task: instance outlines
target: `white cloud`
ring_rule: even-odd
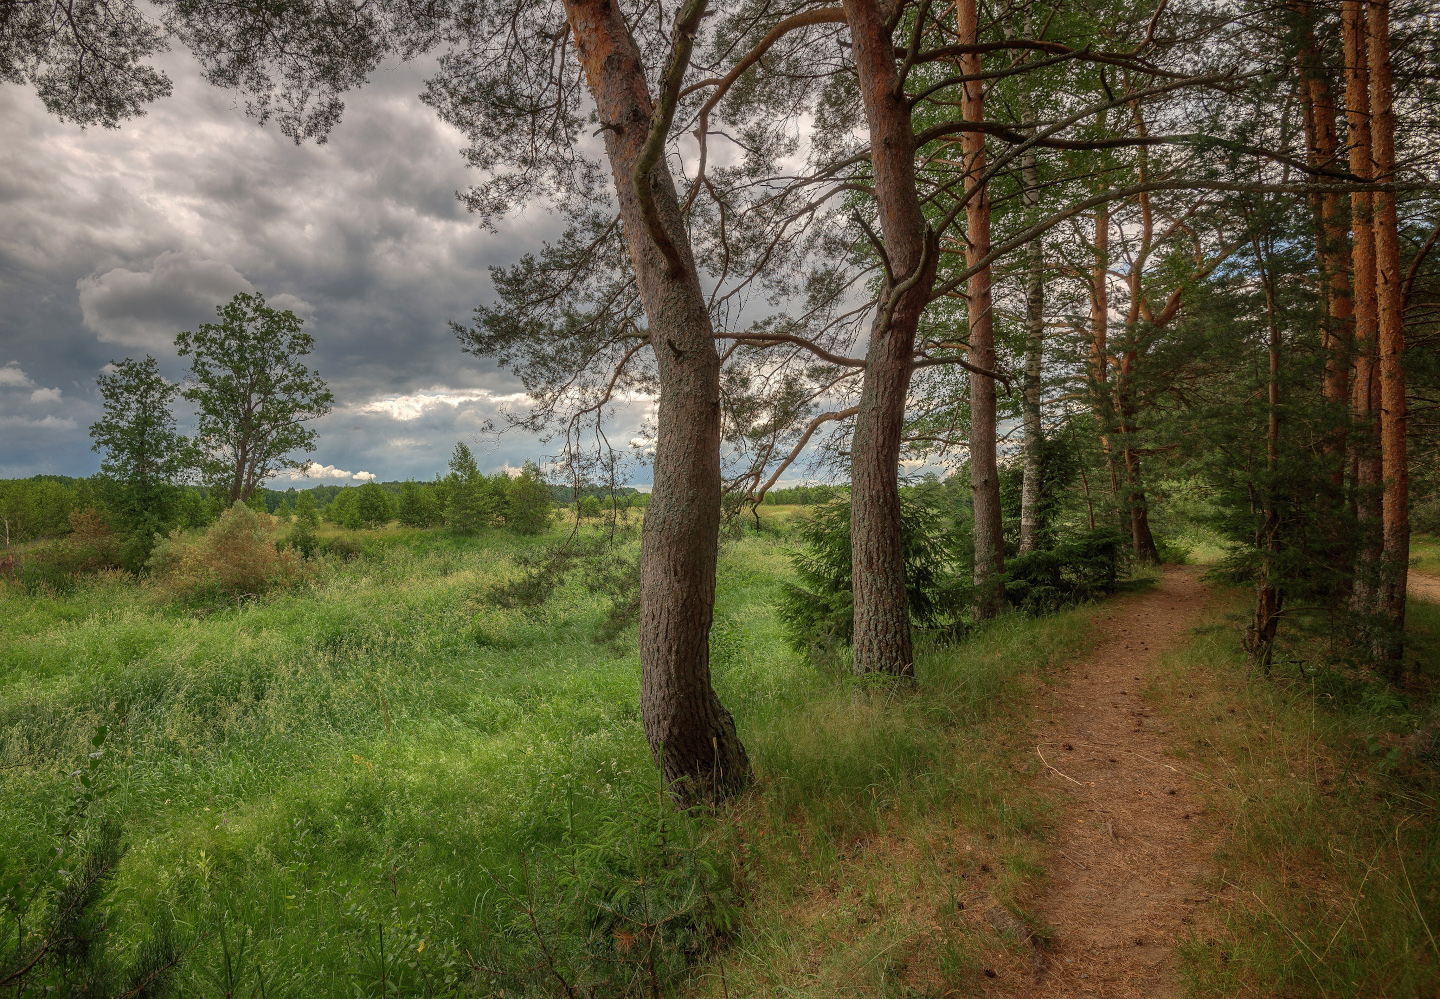
[[[529,402],[529,395],[522,393],[498,394],[483,390],[469,391],[435,388],[428,391],[374,400],[360,407],[359,412],[385,414],[398,421],[411,421],[420,418],[429,410],[445,405],[455,408],[467,403],[480,402],[498,405]]]
[[[53,430],[76,430],[78,425],[74,419],[50,415],[38,420],[16,416],[0,417],[0,427],[18,427]]]
[[[61,401],[61,390],[58,388],[37,388],[31,393],[30,400],[32,404],[36,404],[57,403]]]
[[[370,481],[376,478],[375,474],[367,471],[352,472],[338,468],[332,465],[322,465],[312,462],[301,469],[289,469],[277,477],[275,481],[302,481],[308,479],[324,479]]]
[[[11,362],[0,369],[0,386],[11,387],[31,387],[35,384],[15,362]]]

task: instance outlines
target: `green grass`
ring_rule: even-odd
[[[1416,560],[1414,564],[1419,571],[1432,575],[1440,575],[1440,539],[1433,536],[1417,534],[1411,538],[1411,557]]]
[[[625,942],[639,905],[669,907],[662,975],[676,985],[727,967],[733,987],[786,972],[797,945],[825,955],[826,972],[796,994],[883,995],[898,978],[969,980],[1015,946],[958,911],[956,896],[984,887],[1018,913],[1040,875],[1034,859],[1046,816],[1002,746],[1025,692],[1024,680],[1084,641],[1086,611],[1036,621],[1007,616],[962,648],[922,648],[913,692],[870,689],[813,667],[786,647],[773,609],[777,585],[790,572],[784,538],[749,534],[723,551],[712,648],[714,678],[756,765],[757,789],[720,817],[674,817],[661,797],[639,719],[639,666],[632,633],[617,647],[591,640],[605,607],[575,579],[538,611],[500,610],[477,599],[485,587],[515,572],[514,558],[547,540],[392,529],[348,538],[361,557],[327,559],[314,583],[239,604],[180,606],[119,574],[93,577],[63,595],[4,590],[0,603],[0,846],[5,871],[39,868],[97,724],[111,727],[101,771],[115,786],[102,807],[122,821],[128,850],[109,901],[118,935],[133,945],[158,911],[172,911],[195,950],[180,969],[180,995],[206,994],[202,969],[219,967],[221,946],[246,940],[277,996],[489,994],[559,988],[543,963],[548,946],[566,978],[618,994],[638,987],[644,967]],[[920,953],[895,935],[929,912],[901,914],[906,896],[946,911],[947,936]],[[786,911],[799,904],[827,909],[812,938],[786,934]],[[861,889],[860,924],[825,900],[839,883]],[[835,918],[863,947],[842,945]],[[883,863],[886,848],[904,855],[904,863]],[[957,866],[945,842],[969,859]]]
[[[1148,695],[1179,722],[1176,756],[1198,770],[1222,833],[1206,905],[1182,954],[1190,994],[1197,996],[1429,997],[1440,987],[1440,837],[1436,736],[1440,723],[1433,692],[1440,677],[1440,607],[1412,602],[1408,612],[1412,668],[1406,688],[1398,691],[1362,673],[1326,668],[1315,643],[1292,639],[1269,676],[1251,668],[1237,641],[1250,594],[1237,590],[1224,594],[1190,645],[1166,657],[1167,675]]]

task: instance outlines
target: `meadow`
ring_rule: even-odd
[[[113,789],[94,805],[86,828],[117,818],[128,846],[107,905],[121,949],[139,946],[157,920],[172,920],[187,955],[179,969],[180,994],[344,996],[587,990],[602,994],[701,988],[711,950],[741,945],[757,958],[731,974],[760,974],[789,960],[779,938],[763,943],[788,904],[837,878],[865,886],[857,905],[874,908],[904,870],[866,855],[864,843],[921,827],[981,843],[971,875],[995,882],[1011,909],[1021,913],[1044,811],[991,742],[1032,672],[1056,661],[1083,640],[1085,611],[1039,620],[1005,618],[980,643],[927,647],[917,667],[927,698],[895,698],[811,665],[783,642],[773,600],[789,569],[782,511],[723,549],[712,653],[716,686],[737,719],[757,770],[757,791],[725,814],[677,815],[662,797],[641,729],[633,628],[614,645],[594,641],[604,602],[576,579],[536,610],[505,610],[482,599],[488,586],[515,576],[517,559],[546,541],[493,532],[470,540],[442,532],[392,529],[350,535],[359,556],[322,558],[312,581],[240,603],[181,604],[119,572],[80,580],[69,593],[5,591],[0,619],[0,850],[21,870],[40,871],[101,725],[108,731],[93,774]],[[893,947],[905,921],[875,920],[870,944],[836,938],[832,967],[815,979],[816,994],[905,976]],[[946,976],[974,976],[1010,947],[988,923],[967,924],[952,904],[963,875],[941,852],[927,861],[953,870],[930,891],[951,914]]]
[[[639,665],[633,627],[604,642],[607,600],[577,574],[537,607],[507,609],[486,596],[568,528],[525,539],[497,529],[469,539],[441,530],[322,531],[322,553],[296,584],[253,599],[193,601],[120,572],[78,577],[64,590],[13,584],[0,592],[0,886],[11,942],[26,929],[16,898],[117,826],[127,849],[102,903],[118,960],[168,933],[178,948],[178,996],[940,996],[989,993],[1025,979],[1050,930],[1038,916],[1056,816],[1033,751],[1036,692],[1066,682],[1064,666],[1088,645],[1097,604],[1036,618],[1009,613],[955,643],[921,633],[913,689],[861,683],[836,662],[816,664],[787,645],[776,609],[802,510],[780,507],[723,541],[712,651],[715,686],[734,715],[757,772],[754,789],[733,805],[678,814],[660,788],[639,721]],[[1415,669],[1400,692],[1317,663],[1321,650],[1299,638],[1266,674],[1249,667],[1237,645],[1249,592],[1215,582],[1215,607],[1146,696],[1180,728],[1175,759],[1202,772],[1221,837],[1220,870],[1183,957],[1191,994],[1420,995],[1434,982],[1432,910],[1440,868],[1434,821],[1435,663],[1440,660],[1440,607],[1412,603]],[[1148,587],[1155,575],[1140,571],[1127,587]]]

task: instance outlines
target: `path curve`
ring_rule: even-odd
[[[1159,585],[1152,591],[1115,600],[1095,619],[1099,642],[1068,670],[1068,681],[1052,692],[1035,750],[1042,766],[1042,787],[1059,799],[1061,817],[1054,838],[1047,891],[1037,912],[1054,931],[1027,997],[1141,997],[1156,999],[1179,994],[1175,948],[1190,917],[1204,897],[1201,885],[1215,842],[1201,825],[1201,790],[1178,761],[1166,757],[1168,724],[1138,694],[1151,683],[1160,654],[1186,641],[1208,598],[1197,568],[1166,567]]]

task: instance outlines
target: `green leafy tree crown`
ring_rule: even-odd
[[[292,312],[270,309],[260,294],[239,294],[216,310],[221,322],[203,324],[193,332],[182,332],[175,340],[181,356],[192,356],[192,384],[182,394],[198,406],[200,463],[204,475],[227,491],[232,503],[244,501],[261,482],[284,469],[302,467],[307,463],[291,456],[295,452],[313,452],[318,433],[302,424],[328,414],[334,399],[322,378],[299,361],[313,349],[314,339],[302,331],[303,321]]]
[[[189,440],[176,432],[174,415],[171,407],[181,388],[163,378],[154,357],[148,355],[142,360],[127,359],[110,363],[113,370],[101,374],[97,379],[104,409],[104,417],[91,426],[92,449],[103,453],[102,472],[127,485],[149,487],[176,479],[182,475],[192,458]]]

